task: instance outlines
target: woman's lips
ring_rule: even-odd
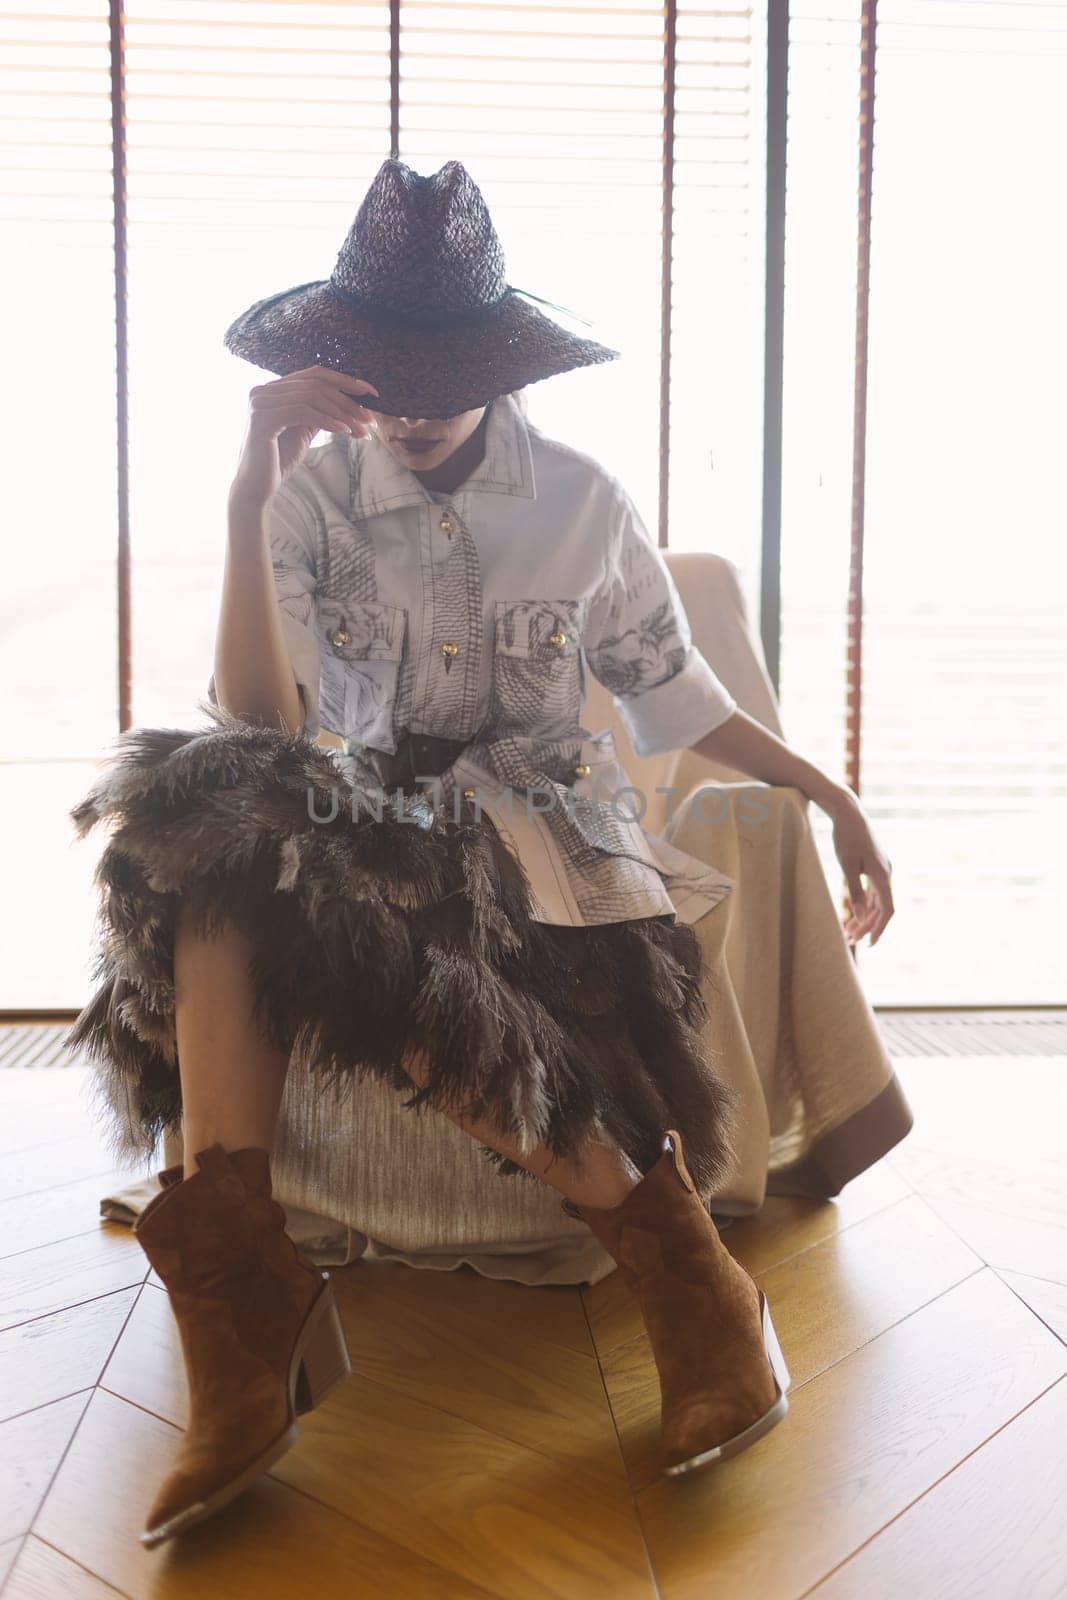
[[[393,441],[406,451],[420,454],[425,453],[437,447],[441,441],[437,439],[429,440],[410,440],[396,439]]]

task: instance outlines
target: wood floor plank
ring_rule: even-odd
[[[126,1600],[118,1591],[33,1535],[29,1536],[15,1562],[8,1585],[4,1592],[4,1600]]]
[[[102,1388],[135,1404],[178,1427],[184,1427],[187,1420],[187,1393],[178,1333],[165,1291],[146,1283],[99,1379]]]
[[[582,1287],[581,1292],[587,1320],[594,1346],[600,1359],[607,1353],[622,1346],[640,1335],[643,1326],[639,1309],[621,1273],[617,1268],[597,1284]]]
[[[20,1552],[25,1540],[25,1535],[18,1535],[12,1538],[0,1542],[0,1586],[3,1585]]]
[[[911,1189],[887,1163],[879,1163],[857,1177],[835,1199],[823,1200],[785,1196],[769,1196],[758,1213],[736,1220],[724,1237],[732,1253],[754,1277],[831,1236],[853,1226],[911,1195]]]
[[[139,1290],[128,1288],[15,1326],[0,1333],[0,1421],[93,1385],[99,1378]]]
[[[608,1593],[615,1600],[652,1600],[654,1589],[631,1498],[623,1483],[614,1489],[588,1473],[401,1395],[354,1374],[331,1395],[326,1405],[302,1419],[310,1446],[298,1457],[291,1451],[274,1469],[278,1476],[319,1500],[359,1519],[504,1600],[588,1600],[589,1594]]]
[[[686,1481],[658,1480],[637,1497],[663,1600],[704,1599],[712,1586],[717,1600],[794,1600],[822,1579],[1067,1371],[1067,1351],[991,1272],[982,1270],[796,1391],[784,1422],[743,1455]]]
[[[96,1391],[36,1523],[35,1534],[133,1600],[295,1600],[300,1597],[344,1595],[347,1600],[376,1600],[401,1595],[406,1600],[485,1600],[484,1592],[370,1528],[313,1502],[267,1474],[227,1507],[178,1539],[147,1551],[137,1538],[147,1506],[170,1464],[179,1437],[176,1429],[101,1389]],[[301,1439],[290,1454],[316,1449],[313,1441]]]
[[[449,1271],[416,1269],[394,1262],[357,1263],[360,1271],[381,1274],[375,1282],[404,1303],[439,1306],[443,1312],[453,1307],[489,1322],[506,1337],[516,1336],[524,1340],[534,1337],[586,1356],[596,1355],[577,1285],[528,1285],[512,1281],[491,1279],[465,1265]]]
[[[623,1463],[599,1366],[587,1334],[587,1352],[583,1354],[520,1330],[511,1307],[502,1327],[496,1317],[497,1306],[511,1299],[491,1292],[504,1286],[489,1283],[468,1308],[452,1286],[437,1281],[451,1275],[423,1273],[402,1266],[395,1269],[353,1266],[332,1274],[354,1369],[375,1381],[564,1462],[570,1462],[616,1486],[625,1485]],[[577,1292],[572,1297],[587,1329]],[[531,1308],[531,1324],[536,1328],[536,1302]]]
[[[0,1424],[0,1542],[9,1540],[28,1532],[39,1503],[89,1401],[91,1391],[85,1390],[36,1409]]]
[[[1062,1340],[1067,1343],[1067,1285],[1034,1278],[1017,1273],[1001,1271],[999,1276],[1045,1323]]]
[[[898,1600],[901,1595],[936,1596],[938,1600],[974,1600],[978,1597],[1025,1596],[1027,1600],[1061,1600],[1067,1590],[1067,1477],[1063,1472],[1064,1439],[1067,1434],[1067,1380],[1061,1380],[940,1482],[812,1593],[812,1600]]]
[[[118,1168],[103,1174],[98,1174],[0,1202],[0,1259],[80,1234],[97,1231],[101,1223],[100,1199],[111,1190],[121,1187],[128,1181],[128,1175]]]
[[[603,1354],[601,1359],[603,1373],[630,1488],[635,1491],[654,1481],[659,1473],[660,1408],[658,1378],[647,1337],[643,1334]]]
[[[114,1171],[116,1163],[101,1136],[92,1131],[84,1130],[75,1135],[8,1155],[0,1166],[0,1202],[26,1195],[41,1193],[57,1185],[63,1185],[94,1176],[104,1177]]]
[[[5,1070],[3,1101],[3,1118],[0,1124],[0,1154],[6,1159],[17,1153],[84,1134],[86,1127],[86,1110],[72,1093],[41,1103],[20,1102],[8,1093],[8,1078]]]
[[[978,1270],[983,1264],[918,1198],[914,1196],[838,1233],[758,1277],[757,1282],[765,1290],[795,1389]],[[658,1476],[659,1388],[651,1348],[643,1329],[635,1340],[600,1355],[631,1484],[640,1489]]]
[[[757,1278],[771,1305],[777,1331],[782,1326],[785,1353],[793,1382],[797,1387],[980,1269],[983,1262],[915,1196],[837,1234]]]
[[[941,1200],[972,1205],[1034,1223],[1067,1229],[1067,1184],[1064,1179],[1062,1158],[1034,1159],[1024,1164],[973,1157],[958,1149],[931,1147],[907,1140],[898,1152],[897,1167],[917,1191],[933,1201]]]
[[[93,1232],[78,1235],[6,1258],[0,1281],[0,1330],[99,1297],[142,1284],[148,1267],[144,1255],[128,1227],[103,1221]]]
[[[1018,1218],[975,1205],[952,1201],[939,1194],[926,1199],[929,1205],[987,1264],[999,1270],[1013,1271],[1067,1285],[1067,1228]]]
[[[5,1066],[3,1070],[3,1088],[2,1095],[6,1121],[8,1114],[15,1115],[22,1111],[49,1111],[58,1105],[67,1113],[80,1119],[79,1126],[85,1126],[89,1119],[86,1097],[87,1077],[85,1067],[51,1068]],[[0,1046],[8,1043],[7,1025],[0,1023]]]

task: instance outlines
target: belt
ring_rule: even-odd
[[[407,733],[400,742],[396,753],[383,751],[367,746],[354,746],[353,751],[371,767],[384,787],[413,791],[421,786],[415,780],[440,775],[467,747],[469,741],[419,733]]]

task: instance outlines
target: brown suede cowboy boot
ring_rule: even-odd
[[[619,1267],[639,1302],[659,1376],[661,1399],[661,1443],[663,1472],[675,1476],[730,1457],[755,1442],[787,1414],[790,1379],[763,1293],[724,1247],[686,1169],[680,1135],[673,1128],[665,1133],[661,1158],[616,1208],[577,1207],[565,1198],[562,1210],[585,1221]]]
[[[285,1210],[272,1196],[269,1152],[255,1146],[231,1152],[216,1144],[197,1153],[198,1170],[184,1182],[180,1166],[158,1174],[162,1187],[134,1224],[135,1234],[168,1293],[181,1338],[189,1396],[189,1421],[173,1464],[149,1511],[140,1541],[150,1548],[221,1509],[265,1471],[298,1439],[296,1417],[316,1405],[352,1369],[328,1275],[306,1260],[285,1231]]]

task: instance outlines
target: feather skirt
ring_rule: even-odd
[[[99,778],[70,814],[79,838],[103,822],[111,827],[94,875],[99,894],[89,1000],[65,1039],[92,1063],[92,1087],[116,1157],[150,1159],[160,1134],[181,1121],[182,1095],[176,1042],[173,955],[178,905],[186,906],[191,929],[210,939],[231,922],[253,943],[249,971],[254,1021],[270,1044],[328,1082],[375,1076],[403,1094],[405,1107],[457,1111],[507,1135],[523,1154],[538,1143],[579,1163],[586,1140],[607,1138],[623,1149],[644,1173],[657,1160],[666,1127],[681,1130],[692,1179],[706,1199],[729,1170],[736,1094],[714,1071],[700,1032],[707,1017],[700,944],[692,927],[662,916],[578,928],[535,921],[525,871],[487,818],[467,801],[457,817],[415,795],[383,805],[347,779],[335,753],[300,734],[287,734],[202,705],[211,721],[201,730],[141,726],[119,737]],[[531,1176],[524,1167],[483,1143],[500,1176]],[[414,1052],[422,1052],[418,1081],[405,1069]]]

